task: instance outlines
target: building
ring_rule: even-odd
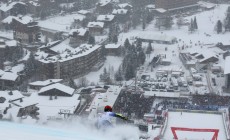
[[[227,92],[230,92],[230,66],[229,68],[230,62],[230,56],[228,56],[227,58],[226,56],[225,63],[224,71],[225,77],[225,87]]]
[[[1,70],[0,71],[0,89],[2,90],[9,89],[13,89],[17,88],[17,87],[19,84],[20,80],[20,76],[18,74],[10,72],[5,72]]]
[[[97,17],[97,21],[99,22],[103,22],[105,26],[106,27],[107,27],[112,24],[115,20],[115,15],[100,15]]]
[[[72,88],[59,83],[54,83],[56,84],[52,84],[44,87],[39,90],[38,95],[47,96],[70,96],[70,97],[74,95],[75,89]]]
[[[16,61],[22,57],[23,53],[22,47],[17,41],[13,40],[6,41],[2,40],[0,40],[0,69],[4,69],[4,62],[7,61]]]
[[[89,38],[89,30],[86,28],[87,29],[81,28],[77,29],[72,29],[69,33],[70,38],[70,42],[71,46],[78,46],[80,44],[87,43],[87,42]]]
[[[199,1],[197,0],[156,0],[155,3],[155,7],[158,8],[162,8],[166,10],[175,10],[179,9],[188,8],[196,6],[198,6],[197,2]]]
[[[121,54],[121,44],[107,44],[106,46],[105,44],[106,53],[107,55],[111,55],[118,56]]]
[[[96,4],[96,12],[100,14],[106,14],[111,13],[114,6],[113,2],[111,1],[113,0],[102,0]]]
[[[40,42],[40,27],[39,27],[37,22],[33,22],[33,19],[30,17],[27,16],[23,17],[13,18],[12,22],[12,26],[14,31],[14,39],[19,41],[21,43],[27,43],[25,44]]]
[[[9,16],[17,16],[18,14],[23,15],[25,15],[27,12],[27,7],[25,3],[21,2],[6,2],[8,3],[1,4],[0,7],[0,19],[3,19]]]
[[[41,6],[38,2],[34,1],[28,1],[27,4],[29,13],[33,14],[34,16],[38,17],[41,10]]]
[[[89,22],[87,26],[89,29],[90,36],[91,35],[102,35],[104,31],[104,22]]]
[[[30,83],[29,84],[29,88],[32,89],[39,90],[44,87],[47,86],[57,83],[61,82],[63,80],[61,79],[47,79],[49,80],[41,81],[37,81]]]
[[[115,15],[118,22],[124,23],[128,21],[130,21],[130,11],[129,11],[125,9],[114,9],[112,12],[113,15]]]
[[[101,45],[95,45],[83,44],[78,47],[74,49],[70,50],[67,50],[57,55],[52,56],[44,59],[40,59],[38,60],[38,64],[41,69],[40,74],[43,80],[44,79],[66,79],[72,77],[79,77],[91,71],[91,68],[96,64],[101,61]]]

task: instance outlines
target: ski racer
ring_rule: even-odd
[[[109,127],[113,127],[112,122],[112,118],[115,117],[125,120],[127,120],[129,119],[119,114],[112,112],[112,107],[108,105],[104,107],[104,113],[101,114],[101,116],[99,116],[97,124],[97,127],[100,129],[105,129]]]

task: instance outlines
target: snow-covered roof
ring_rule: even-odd
[[[47,58],[49,55],[50,54],[43,52],[45,51],[37,51],[35,54],[35,58],[36,60],[43,59]]]
[[[122,45],[118,44],[109,44],[105,45],[105,48],[108,49],[115,49],[120,47]]]
[[[19,76],[18,74],[9,72],[3,72],[2,74],[1,72],[0,79],[3,80],[16,81]]]
[[[81,10],[77,12],[80,14],[85,15],[90,13],[90,11],[86,10]]]
[[[170,42],[177,39],[175,38],[177,37],[171,36],[169,36],[165,34],[164,35],[158,34],[152,34],[140,33],[139,35],[138,33],[138,38],[149,40],[161,41],[165,41]]]
[[[71,52],[66,51],[61,54],[57,56],[48,57],[47,59],[43,59],[39,60],[40,62],[47,63],[53,63],[58,62],[56,61],[62,62],[70,60],[81,57],[87,55],[101,47],[101,45],[93,45],[95,46],[88,44],[83,44],[78,47],[70,51]]]
[[[88,27],[98,27],[103,28],[104,26],[104,22],[89,22],[87,26]]]
[[[204,7],[210,9],[210,8],[214,8],[216,5],[216,4],[208,2],[203,1],[199,1],[196,3],[200,4],[201,7]]]
[[[54,83],[56,84],[49,85],[40,89],[41,90],[37,93],[39,94],[40,93],[44,93],[42,92],[48,91],[52,89],[56,89],[64,92],[70,95],[73,95],[75,90],[75,89],[72,88],[59,83]]]
[[[13,100],[25,97],[21,94],[21,92],[17,90],[14,90],[10,92],[12,92],[12,95],[9,94],[10,91],[4,91],[0,91],[0,97],[3,97],[7,99],[8,100]]]
[[[46,44],[47,45],[42,45],[42,46],[38,48],[40,49],[50,47],[51,47],[56,44],[60,43],[60,40],[56,40],[58,41],[53,41]]]
[[[72,29],[69,33],[69,35],[74,35],[72,34],[76,33],[80,36],[84,36],[88,30],[89,29],[82,28],[78,28],[80,29]]]
[[[230,56],[229,56],[227,57],[226,57],[225,61],[224,70],[224,74],[230,74]]]
[[[155,9],[155,5],[154,4],[150,4],[146,6],[146,8],[151,9]]]
[[[12,67],[11,70],[11,72],[15,73],[22,72],[24,69],[25,65],[23,64],[17,64],[17,65]]]
[[[63,80],[61,79],[47,79],[49,80],[41,81],[37,81],[30,83],[29,84],[29,85],[38,86],[45,86],[49,85],[60,82],[61,81]]]
[[[131,7],[133,6],[127,3],[122,3],[124,4],[119,4],[117,5],[121,8],[129,7]]]
[[[5,12],[11,9],[17,4],[27,5],[25,3],[21,2],[12,2],[8,4],[6,3],[7,4],[3,4],[0,6],[0,10]]]
[[[73,50],[73,48],[69,45],[65,43],[65,41],[61,43],[50,48],[50,50],[51,50],[57,53],[61,53],[67,50]]]
[[[162,8],[156,8],[155,10],[160,13],[164,13],[168,10],[166,10]]]
[[[97,17],[97,21],[112,21],[113,20],[115,16],[113,15],[100,15]]]
[[[99,4],[98,2],[99,6],[105,6],[111,2],[111,0],[100,0]]]
[[[33,18],[29,16],[25,15],[27,16],[22,16],[18,17],[14,16],[9,16],[2,21],[4,23],[10,24],[13,20],[14,19],[23,24],[27,24],[33,21]]]
[[[114,9],[112,12],[112,14],[116,14],[114,15],[119,14],[127,14],[128,10],[124,9]]]
[[[34,1],[30,1],[27,3],[31,3],[30,4],[37,7],[41,5],[40,4]]]
[[[7,41],[5,42],[7,46],[12,47],[13,47],[17,46],[17,41],[15,40],[9,40],[11,41]]]

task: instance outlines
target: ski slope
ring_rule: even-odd
[[[169,112],[168,117],[168,122],[166,130],[164,137],[164,139],[168,140],[172,140],[173,139],[173,135],[171,129],[171,127],[177,127],[190,128],[209,129],[219,129],[218,140],[225,140],[227,139],[226,136],[223,121],[221,114],[211,114],[183,112],[181,116],[181,112]],[[210,140],[212,137],[214,133],[212,132],[200,132],[182,131],[176,131],[176,133],[179,139],[186,139],[184,138],[191,139],[195,139]]]
[[[98,131],[83,125],[83,124],[71,122],[60,123],[58,124],[46,126],[46,125],[38,126],[40,125],[23,124],[15,123],[0,121],[0,138],[3,140],[109,140],[107,139],[114,140],[122,140],[123,138],[127,138],[127,140],[134,140],[138,139],[138,132],[136,128],[128,126],[119,126],[105,132]],[[121,132],[125,130],[127,131],[123,132]]]

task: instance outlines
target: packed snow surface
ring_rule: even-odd
[[[192,113],[182,112],[182,115],[181,112],[169,112],[169,118],[167,126],[164,137],[164,139],[168,140],[172,140],[173,139],[173,135],[171,129],[171,127],[193,128],[200,129],[219,129],[218,138],[218,140],[226,140],[225,130],[224,128],[222,116],[221,114],[210,114],[196,113]],[[199,132],[181,131],[176,131],[176,133],[179,139],[186,139],[184,138],[191,139],[196,139],[209,140],[213,137],[214,133],[212,132]]]
[[[129,126],[121,126],[113,128],[110,129],[112,130],[107,130],[106,133],[95,129],[90,128],[87,124],[83,124],[78,122],[74,122],[70,121],[71,122],[55,123],[49,124],[49,126],[44,125],[40,126],[33,125],[29,124],[21,124],[6,122],[2,121],[1,123],[0,121],[0,131],[1,131],[0,135],[1,139],[6,140],[32,140],[30,139],[37,140],[109,140],[107,139],[114,140],[120,140],[123,138],[128,138],[125,140],[134,140],[138,139],[138,133],[137,128],[136,128]],[[12,131],[15,134],[11,135]]]

